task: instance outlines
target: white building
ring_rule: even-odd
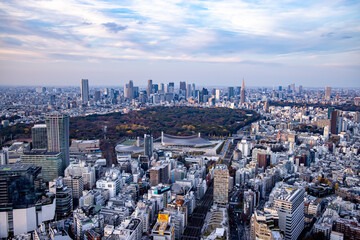
[[[80,161],[75,163],[73,162],[66,168],[64,173],[66,177],[67,176],[78,177],[82,176],[84,189],[85,189],[89,190],[93,188],[95,184],[95,168],[90,166],[84,161]]]
[[[96,182],[96,188],[101,189],[108,189],[110,194],[109,196],[110,198],[114,197],[120,192],[121,178],[122,177],[120,171],[116,169],[110,169],[110,170],[106,172],[104,177]]]
[[[284,185],[279,188],[275,190],[274,197],[274,204],[279,216],[279,226],[281,230],[285,233],[284,239],[291,240],[296,240],[301,233],[304,228],[304,195],[305,191],[303,188],[299,188],[291,186]]]

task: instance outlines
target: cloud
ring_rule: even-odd
[[[16,38],[10,37],[6,37],[2,39],[2,43],[3,42],[6,44],[17,46],[22,46],[23,44],[24,43],[20,40]]]
[[[106,27],[110,32],[118,33],[119,31],[123,31],[127,29],[127,26],[125,26],[119,25],[113,22],[109,22],[107,23],[103,23],[102,25]]]
[[[0,20],[0,50],[13,50],[18,53],[34,52],[39,59],[79,61],[83,59],[90,59],[100,61],[120,59],[190,61],[219,62],[240,62],[253,65],[304,64],[311,64],[311,61],[321,61],[325,52],[335,58],[340,57],[347,64],[355,59],[343,57],[342,53],[357,50],[360,37],[360,27],[358,27],[360,7],[359,1],[345,1],[331,0],[324,2],[305,0],[300,2],[284,0],[276,1],[242,1],[234,0],[212,1],[195,0],[191,1],[173,0],[127,0],[121,1],[69,0],[65,3],[61,0],[17,0],[0,2],[1,15]],[[9,54],[1,57],[14,60],[14,54]],[[309,58],[316,55],[320,57]]]

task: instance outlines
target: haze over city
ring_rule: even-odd
[[[0,1],[0,85],[20,85],[77,86],[78,79],[85,78],[91,79],[92,86],[122,86],[131,79],[140,86],[145,85],[148,78],[159,82],[178,81],[191,81],[199,85],[226,86],[240,85],[244,76],[250,86],[273,86],[294,83],[308,87],[360,87],[360,65],[359,36],[360,3],[356,1],[231,1],[75,1],[52,1]]]

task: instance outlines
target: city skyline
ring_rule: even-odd
[[[244,77],[248,86],[275,86],[293,83],[311,87],[360,87],[358,76],[360,72],[359,49],[359,30],[356,26],[359,21],[360,3],[352,1],[298,2],[287,1],[275,3],[264,1],[257,2],[229,1],[214,2],[210,1],[174,2],[165,1],[147,2],[125,1],[120,4],[110,1],[70,1],[65,4],[60,1],[17,1],[0,3],[2,13],[0,27],[2,35],[0,39],[1,62],[0,67],[1,76],[0,85],[32,85],[30,84],[61,86],[77,85],[80,78],[88,78],[92,85],[114,85],[122,86],[130,80],[145,86],[148,79],[158,82],[194,82],[198,85],[216,85],[220,82],[225,86],[233,86]]]

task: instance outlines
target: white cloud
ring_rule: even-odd
[[[17,25],[12,29],[19,32],[0,32],[0,37],[9,37],[20,40],[25,44],[12,46],[0,41],[0,48],[3,52],[2,59],[13,59],[21,54],[25,58],[30,58],[56,60],[56,56],[76,56],[95,61],[119,59],[199,61],[212,62],[240,62],[245,60],[254,61],[264,58],[268,61],[285,61],[283,56],[291,56],[295,63],[324,52],[336,57],[345,51],[349,51],[357,48],[360,30],[358,26],[359,16],[355,14],[360,5],[346,6],[342,1],[310,2],[300,3],[296,1],[240,1],[230,0],[222,1],[138,0],[117,2],[88,0],[84,1],[70,0],[66,1],[58,0],[24,1],[0,2],[0,9],[4,11],[6,17],[15,21],[9,23]],[[39,31],[25,32],[27,21],[34,21],[32,28]],[[107,22],[121,27],[113,31],[106,27]],[[322,36],[333,32],[337,38],[326,39]],[[340,58],[346,62],[354,59],[349,57]],[[221,32],[228,32],[230,35],[223,37]],[[117,13],[116,9],[126,9]]]

